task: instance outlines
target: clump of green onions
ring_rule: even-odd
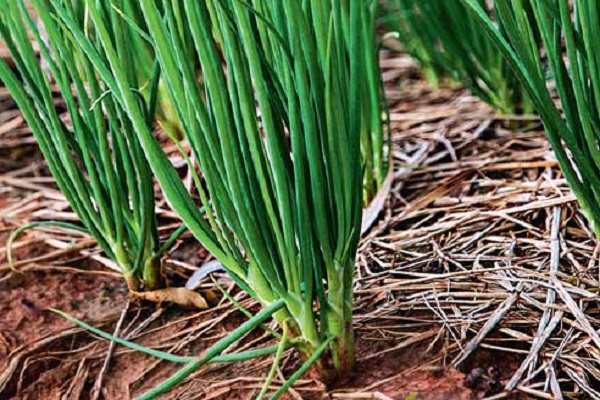
[[[420,63],[424,76],[437,87],[445,78],[462,84],[477,96],[503,113],[532,112],[531,102],[502,54],[498,52],[493,42],[480,28],[475,20],[460,1],[450,0],[386,0],[388,14],[385,18],[386,25],[397,33],[399,40],[404,44],[406,51]],[[482,9],[489,15],[486,5],[487,0],[476,0]]]
[[[164,17],[152,1],[142,1],[142,8],[155,45],[165,81],[202,175],[196,186],[202,197],[212,198],[207,220],[202,217],[178,180],[173,179],[174,171],[143,124],[138,133],[167,198],[202,244],[220,259],[234,279],[266,307],[282,298],[287,306],[274,315],[281,325],[287,324],[295,336],[303,339],[297,346],[308,360],[331,338],[329,360],[321,359],[320,368],[324,376],[346,378],[354,366],[354,343],[352,329],[352,281],[361,221],[361,167],[355,161],[361,158],[361,99],[363,75],[366,69],[364,53],[367,44],[362,35],[365,13],[370,2],[356,1],[215,1],[199,2],[187,0],[184,5],[199,59],[205,89],[196,83],[188,59],[183,56],[171,6],[164,1]],[[133,96],[127,95],[121,101],[134,107]]]
[[[600,55],[597,49],[600,36],[600,6],[596,0],[574,0],[572,12],[569,0],[495,0],[495,11],[499,26],[494,23],[476,0],[461,0],[479,22],[481,27],[496,44],[528,91],[534,105],[543,123],[549,140],[562,170],[574,194],[591,224],[596,236],[600,238],[600,151],[598,147],[598,136],[600,124]],[[555,92],[560,99],[560,106],[554,101]],[[542,50],[538,44],[537,35],[541,38]],[[553,85],[548,83],[549,76]]]
[[[154,0],[142,0],[140,4],[160,66],[161,73],[193,157],[184,154],[193,169],[199,167],[194,183],[206,213],[201,212],[151,131],[143,104],[132,88],[117,44],[111,40],[109,20],[93,0],[86,1],[98,41],[87,38],[59,0],[51,0],[58,18],[90,61],[134,128],[155,175],[169,203],[202,245],[218,258],[237,284],[258,300],[295,339],[294,344],[309,365],[316,365],[325,378],[347,378],[354,365],[354,341],[352,327],[353,273],[361,223],[361,133],[363,125],[362,98],[367,60],[364,53],[376,46],[364,38],[366,14],[373,11],[375,1],[293,0],[286,1],[182,0],[183,8],[197,57],[190,59],[177,28],[174,3],[165,0],[159,8]],[[151,395],[167,390],[194,370],[196,364],[189,365]],[[197,80],[194,65],[200,65],[202,84]]]
[[[15,66],[15,72],[4,61],[0,59],[0,78],[20,108],[39,145],[47,164],[58,186],[84,226],[58,223],[64,227],[82,230],[96,238],[103,251],[120,267],[131,291],[153,290],[161,287],[160,255],[165,249],[160,247],[157,229],[152,172],[124,108],[114,100],[108,87],[99,79],[90,60],[79,47],[73,45],[71,38],[48,13],[40,13],[47,37],[42,37],[37,25],[28,12],[22,0],[4,2],[0,15],[0,37],[9,51]],[[136,88],[145,83],[136,80],[136,72],[133,66],[123,62],[123,70],[130,84],[130,91],[138,103],[147,127],[152,126],[155,101],[145,101]],[[131,30],[121,19],[113,19],[111,27],[116,38],[133,37]],[[116,43],[116,54],[122,60],[132,59],[134,49],[121,41]],[[56,90],[60,93],[67,110],[67,120],[61,117],[54,98]],[[34,47],[35,42],[48,66],[48,71],[42,69]],[[33,1],[40,10],[40,1]]]

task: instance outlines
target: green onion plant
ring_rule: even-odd
[[[198,211],[146,127],[133,97],[121,87],[122,102],[128,106],[133,120],[139,120],[139,136],[167,198],[202,244],[221,260],[232,277],[265,307],[282,298],[287,306],[274,315],[281,325],[288,324],[293,336],[302,338],[297,347],[307,360],[322,350],[325,342],[329,349],[319,360],[319,369],[326,378],[346,378],[354,366],[354,343],[352,329],[352,282],[361,218],[361,157],[361,100],[365,62],[362,29],[370,1],[259,1],[220,0],[201,2],[184,0],[184,6],[200,65],[204,86],[197,85],[190,64],[195,62],[184,57],[170,3],[164,1],[164,16],[153,1],[140,2],[157,52],[164,79],[202,175],[196,186],[202,198],[212,198],[206,220]],[[121,86],[120,72],[113,68],[117,86]]]
[[[50,0],[53,10],[42,10],[48,20],[55,18],[90,61],[114,103],[122,107],[135,132],[167,200],[203,246],[219,259],[235,282],[268,309],[285,329],[307,363],[294,377],[313,364],[325,379],[347,378],[354,365],[354,342],[352,324],[353,275],[362,214],[361,133],[363,129],[363,102],[365,71],[373,66],[364,54],[377,46],[364,38],[366,21],[375,10],[375,0],[269,0],[229,0],[182,0],[184,23],[189,26],[196,57],[190,58],[178,29],[175,4],[170,1],[140,0],[140,5],[160,67],[160,78],[164,83],[193,156],[183,153],[195,174],[195,185],[204,213],[186,189],[148,125],[148,111],[131,85],[128,68],[111,33],[113,18],[92,0],[86,2],[96,37],[87,37],[62,0]],[[158,395],[189,375],[200,363],[191,363],[145,398]],[[195,65],[199,65],[203,84],[197,80]]]
[[[81,221],[81,225],[58,223],[62,226],[84,231],[96,238],[101,248],[121,269],[131,291],[156,290],[163,285],[160,268],[160,257],[165,248],[160,246],[156,223],[153,176],[131,122],[122,106],[114,100],[109,88],[98,77],[91,62],[79,46],[74,46],[70,36],[48,12],[39,12],[47,36],[42,37],[37,23],[28,12],[23,0],[3,1],[0,13],[0,37],[9,51],[15,66],[14,70],[0,59],[0,78],[20,108],[37,141],[56,183]],[[148,128],[152,127],[156,96],[147,102],[137,88],[145,83],[138,80],[134,66],[123,62],[122,67],[132,93]],[[122,19],[112,18],[110,28],[117,39],[138,36]],[[120,60],[133,59],[134,47],[117,44],[115,51]],[[34,44],[38,47],[47,64],[48,71],[42,69]],[[61,115],[55,97],[59,93],[67,112]],[[71,3],[64,4],[72,15],[76,15]],[[96,35],[88,39],[99,44]],[[51,10],[49,3],[44,2],[44,9]],[[41,3],[36,1],[38,10]]]
[[[384,20],[387,27],[397,33],[407,52],[413,56],[419,63],[427,80],[437,86],[445,79],[462,84],[477,96],[503,113],[528,113],[532,111],[530,100],[502,53],[497,51],[493,41],[482,30],[461,1],[451,0],[386,0],[387,15]],[[476,0],[480,7],[490,18],[491,13],[486,6],[488,0]]]
[[[600,4],[593,0],[495,0],[495,11],[499,26],[494,23],[477,0],[461,0],[508,61],[526,89],[544,125],[546,132],[562,171],[588,219],[597,237],[600,237],[600,153],[598,146],[600,129],[600,57],[597,46],[600,35]],[[541,37],[542,48],[538,45],[537,34]],[[560,101],[556,101],[556,94]]]

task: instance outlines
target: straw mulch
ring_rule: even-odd
[[[472,387],[474,396],[490,399],[513,398],[600,398],[600,317],[596,300],[600,285],[599,248],[561,173],[536,118],[500,116],[462,89],[433,89],[418,79],[413,65],[404,55],[384,58],[384,76],[389,97],[395,175],[380,215],[363,237],[359,252],[356,283],[356,330],[359,341],[359,366],[378,365],[413,352],[412,367],[385,371],[370,380],[340,387],[331,395],[335,398],[399,398],[419,388],[404,381],[416,371],[460,370],[461,385]],[[61,194],[56,190],[19,115],[3,88],[0,92],[0,244],[0,285],[16,277],[7,267],[4,244],[8,232],[27,221],[45,219],[75,219]],[[214,339],[226,334],[227,320],[238,312],[224,299],[211,311],[171,313],[145,306],[145,317],[129,305],[129,320],[144,322],[134,330],[133,323],[122,327],[123,335],[168,351],[198,349],[193,345],[207,337]],[[27,232],[14,246],[20,271],[74,272],[119,279],[110,262],[102,257],[91,238],[54,229]],[[160,366],[145,359],[145,368],[122,367],[137,379],[119,384],[107,353],[108,343],[87,338],[81,346],[70,342],[66,365],[72,372],[56,393],[85,394],[90,388],[79,388],[78,380],[91,379],[93,390],[111,393],[110,384],[137,393],[146,377]],[[177,398],[234,398],[233,393],[253,394],[261,387],[270,359],[226,369],[210,367],[179,388]],[[27,392],[29,383],[21,377],[36,354],[0,335],[7,343],[5,370],[0,373],[0,399],[4,390]],[[325,398],[323,386],[306,378],[289,394],[293,398]],[[201,261],[175,255],[166,265],[179,276],[188,277]],[[114,330],[121,309],[111,309],[94,320],[86,313],[87,321]],[[159,206],[165,235],[178,220],[163,202]],[[111,349],[112,361],[122,365],[131,351]],[[248,338],[238,349],[255,346],[268,340],[265,335]],[[68,324],[53,334],[62,338],[75,334]],[[40,336],[26,346],[42,346],[49,336]],[[186,320],[187,330],[168,331]],[[254,303],[233,290],[246,307]],[[284,372],[288,374],[295,361],[290,359]],[[160,337],[154,336],[161,328],[170,333]],[[82,362],[87,357],[96,360],[91,366]],[[207,278],[202,286],[209,289],[213,283]],[[281,372],[273,385],[282,383]]]
[[[358,299],[370,298],[358,319],[359,329],[377,330],[401,339],[392,351],[401,351],[404,345],[419,340],[441,347],[438,363],[462,368],[480,352],[492,353],[496,359],[518,359],[517,367],[501,385],[508,390],[517,390],[537,398],[591,398],[599,398],[600,357],[599,314],[596,300],[599,284],[598,252],[600,248],[559,171],[539,124],[525,117],[499,117],[465,93],[449,90],[433,91],[418,81],[405,91],[394,92],[391,119],[395,125],[394,156],[400,166],[385,217],[363,241],[359,258]],[[488,398],[505,398],[509,393],[502,392]]]

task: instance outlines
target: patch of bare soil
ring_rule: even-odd
[[[0,314],[3,318],[0,322],[0,369],[2,377],[9,372],[13,373],[12,379],[2,382],[4,386],[3,397],[8,398],[18,392],[25,396],[33,387],[34,393],[41,394],[37,382],[43,382],[46,371],[61,367],[63,356],[67,359],[72,343],[87,335],[75,334],[70,323],[48,310],[54,308],[64,311],[77,318],[88,321],[102,321],[113,318],[118,311],[125,304],[126,290],[120,280],[106,276],[64,272],[59,273],[47,272],[11,273],[10,279],[2,279],[0,286]],[[64,382],[64,377],[46,382],[49,387],[59,388]]]
[[[61,310],[80,319],[99,321],[114,317],[116,311],[124,306],[126,295],[126,288],[119,279],[108,277],[83,274],[31,272],[13,274],[11,279],[2,282],[2,303],[0,303],[0,312],[4,317],[2,322],[4,334],[13,338],[16,343],[24,344],[37,341],[41,338],[72,325],[48,310],[52,308]]]
[[[354,381],[351,388],[339,388],[341,398],[346,394],[365,392],[369,393],[369,389],[393,399],[403,399],[412,396],[416,399],[446,399],[469,400],[474,397],[471,389],[465,386],[465,375],[459,371],[436,364],[432,355],[428,355],[426,345],[413,345],[400,352],[396,352],[375,358],[368,358],[373,353],[364,344],[369,342],[358,341],[359,360],[362,352],[364,360],[358,362]]]

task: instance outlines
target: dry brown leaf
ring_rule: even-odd
[[[208,304],[205,298],[200,294],[185,288],[178,287],[180,288],[168,288],[145,292],[136,292],[132,291],[131,294],[134,298],[157,303],[173,303],[188,308],[208,309]]]

